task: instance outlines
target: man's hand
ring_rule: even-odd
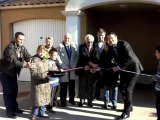
[[[115,67],[114,67],[111,69],[115,72],[119,71],[120,70],[122,69],[118,66]]]
[[[88,65],[87,64],[84,68],[85,71],[88,71],[90,69]]]
[[[97,68],[98,66],[98,65],[90,61],[88,64],[90,65],[88,66],[91,66],[93,68]]]
[[[32,63],[30,62],[29,62],[23,64],[23,68],[32,68],[36,66]]]

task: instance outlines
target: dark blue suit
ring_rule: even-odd
[[[143,70],[143,68],[139,60],[132,49],[129,43],[125,41],[119,40],[116,46],[117,58],[117,62],[120,68],[124,70],[131,71],[139,73]],[[122,95],[124,102],[124,110],[123,112],[129,115],[132,107],[132,100],[133,90],[138,77],[138,75],[136,74],[124,72],[121,71],[120,74],[120,91]]]

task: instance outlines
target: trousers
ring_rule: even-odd
[[[109,102],[113,102],[112,103],[115,107],[117,104],[118,91],[118,87],[117,86],[113,87],[109,87],[105,86],[104,89],[104,102],[106,106],[107,104],[108,106]]]
[[[10,113],[16,111],[18,108],[18,103],[16,99],[17,99],[18,89],[17,79],[17,75],[15,73],[15,76],[11,77],[4,74],[5,73],[0,73],[0,78],[3,90],[3,96],[4,102],[6,109],[7,113]]]
[[[140,75],[134,75],[136,74],[122,72],[120,76],[120,87],[119,85],[120,90],[124,103],[124,108],[123,112],[129,115],[130,113],[130,111],[132,107],[132,100],[134,87],[139,76]]]
[[[75,92],[75,80],[69,80],[69,82],[61,82],[60,85],[60,100],[62,105],[65,105],[66,104],[67,92],[68,86],[69,88],[69,102],[74,102]]]

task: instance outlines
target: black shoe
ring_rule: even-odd
[[[118,117],[117,120],[123,120],[130,117],[131,116],[126,113],[122,113],[121,116]]]
[[[14,119],[18,118],[17,117],[16,114],[11,112],[12,113],[7,113],[7,117]]]
[[[83,105],[81,101],[79,104],[78,102],[78,107],[83,107]]]
[[[52,107],[49,103],[49,105],[47,105],[44,107],[48,110],[53,108]]]
[[[67,104],[63,103],[62,102],[61,107],[66,107],[66,105]]]
[[[22,114],[24,111],[20,109],[18,109],[14,111],[15,113]]]
[[[131,107],[130,110],[131,113],[133,111],[133,107]]]
[[[108,109],[108,105],[104,104],[103,107],[104,109]]]
[[[49,115],[45,113],[41,115],[40,116],[40,117],[47,118],[49,118]]]
[[[118,105],[113,105],[112,109],[116,110],[117,106]]]
[[[93,104],[91,103],[86,104],[90,107],[93,107]]]
[[[73,102],[69,102],[69,104],[74,105],[75,105],[75,104],[74,100]]]
[[[57,101],[53,101],[53,106],[52,104],[53,107],[58,106],[58,105]]]
[[[52,109],[54,108],[46,110],[51,113],[55,113],[56,112]]]

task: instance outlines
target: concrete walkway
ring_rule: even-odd
[[[120,94],[119,96],[119,101],[117,110],[113,110],[111,109],[105,110],[102,108],[100,107],[104,104],[103,103],[102,101],[94,101],[94,105],[93,108],[90,108],[86,106],[82,107],[72,106],[68,105],[67,107],[63,108],[59,107],[55,108],[56,113],[55,114],[51,113],[53,114],[50,113],[50,118],[48,119],[44,119],[40,118],[40,120],[113,120],[122,113],[121,112],[123,106]],[[134,93],[133,102],[134,107],[133,108],[133,112],[131,112],[131,117],[125,120],[156,120],[156,116],[155,103],[155,97],[153,89],[151,86],[141,87],[143,86],[136,86]],[[20,108],[21,108],[26,111],[25,112],[24,114],[20,115],[15,119],[17,120],[29,120],[30,118],[30,106],[31,108],[30,101],[30,82],[19,82],[19,95],[18,99]],[[4,104],[3,101],[3,96],[1,84],[0,85],[0,120],[8,120],[10,119],[6,117]],[[78,98],[76,98],[76,101],[78,101]]]

